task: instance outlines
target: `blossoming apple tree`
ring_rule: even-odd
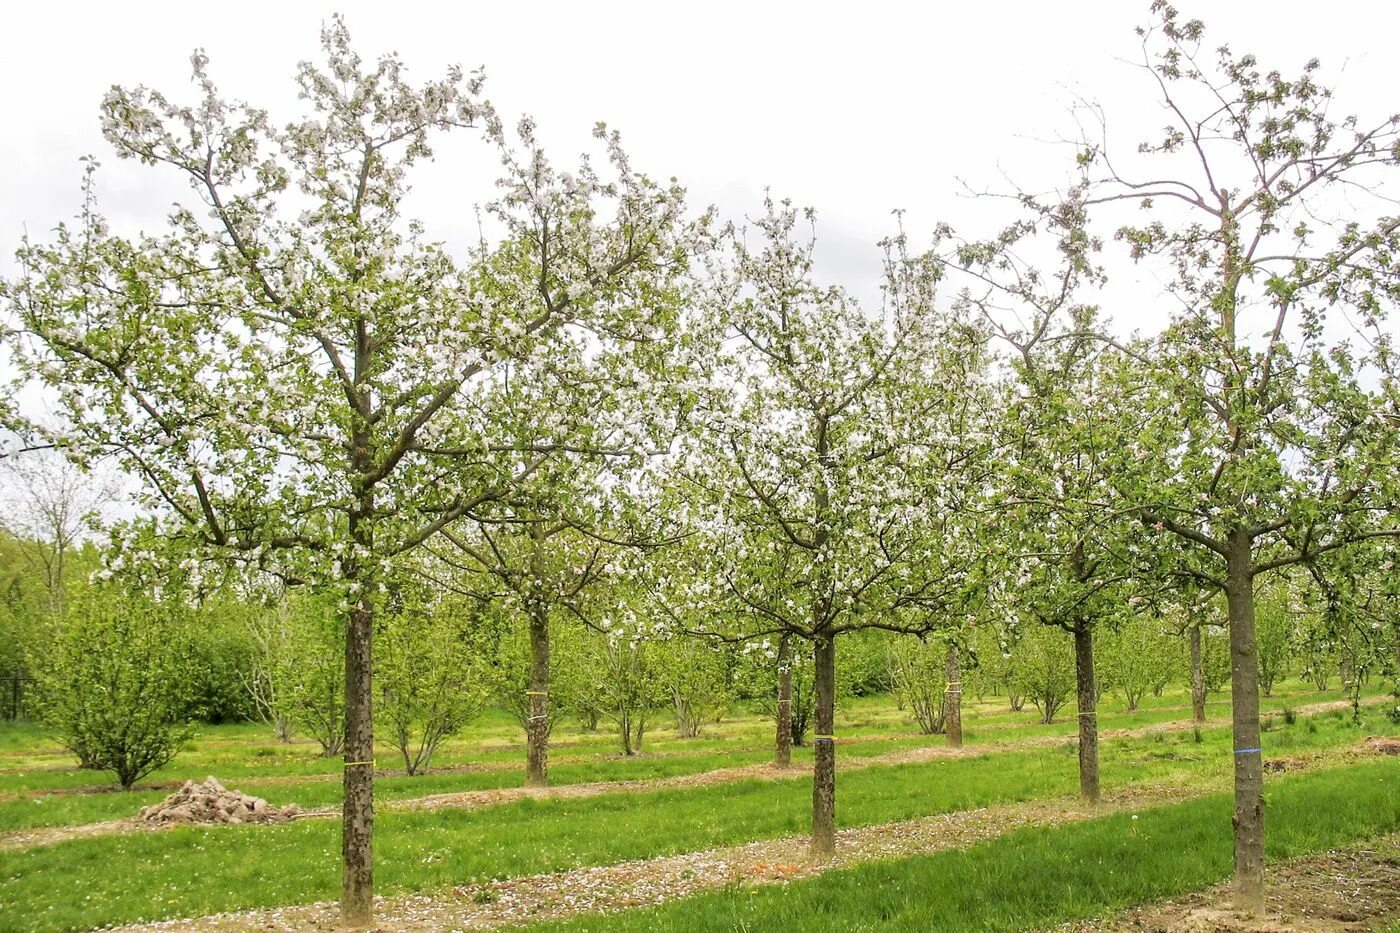
[[[1388,115],[1370,122],[1333,116],[1332,92],[1318,83],[1315,59],[1292,74],[1262,69],[1254,55],[1203,47],[1204,27],[1157,0],[1152,28],[1142,29],[1143,69],[1167,119],[1163,133],[1127,154],[1107,144],[1107,134],[1088,139],[1078,159],[1090,230],[1109,217],[1132,258],[1159,271],[1167,290],[1154,298],[1167,325],[1151,349],[1137,443],[1145,453],[1142,468],[1122,473],[1118,493],[1150,531],[1175,538],[1189,552],[1195,577],[1226,595],[1231,652],[1235,793],[1235,891],[1242,906],[1258,909],[1263,903],[1263,785],[1254,586],[1263,575],[1297,564],[1313,567],[1323,555],[1400,532],[1393,519],[1397,413],[1389,339],[1379,320],[1400,295],[1400,275],[1391,259],[1400,245],[1400,227],[1389,192],[1400,158],[1400,117]]]
[[[816,714],[812,850],[819,856],[833,852],[835,828],[835,654],[838,635],[863,627],[922,634],[961,618],[980,595],[982,581],[967,512],[981,493],[987,435],[982,429],[985,334],[961,315],[935,306],[936,266],[906,255],[902,236],[886,243],[883,314],[871,314],[842,289],[819,286],[813,278],[813,241],[798,236],[799,213],[788,204],[770,202],[754,226],[757,243],[751,247],[740,232],[733,237],[733,264],[714,298],[729,335],[712,373],[715,402],[699,416],[675,467],[693,494],[697,540],[711,570],[676,577],[697,582],[689,601],[708,600],[747,635],[808,639],[814,646]]]

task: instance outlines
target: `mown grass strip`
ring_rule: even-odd
[[[809,779],[773,783],[752,781],[694,789],[514,803],[479,811],[387,812],[378,818],[377,879],[382,893],[437,890],[470,880],[527,875],[694,850],[806,832],[810,802]],[[78,840],[0,855],[0,915],[17,929],[69,928],[333,899],[339,888],[339,826],[328,819],[273,827],[183,828],[165,832]],[[1068,755],[1045,756],[1044,751],[856,772],[842,783],[842,825],[860,825],[1070,792],[1074,781],[1074,758]],[[1120,769],[1121,778],[1191,777],[1177,765],[1143,761]]]
[[[682,745],[690,753],[673,753],[641,758],[609,757],[560,762],[551,769],[552,783],[558,786],[590,782],[656,779],[767,762],[772,754],[765,746],[714,751]],[[144,806],[162,800],[168,790],[140,790],[129,793],[45,793],[36,787],[22,796],[0,800],[0,832],[83,824],[127,818]],[[235,766],[202,771],[220,776],[228,786],[268,799],[275,807],[295,803],[305,809],[338,807],[342,798],[339,774],[318,776],[291,774],[263,776],[260,769],[247,774]],[[520,770],[442,771],[410,778],[391,774],[376,779],[376,798],[384,801],[409,799],[435,794],[517,787],[522,783]],[[929,737],[857,739],[842,746],[841,759],[846,762],[924,746],[942,746],[942,737]],[[798,770],[809,766],[810,750],[795,749],[794,764]],[[1041,732],[1041,739],[1072,741],[1070,737]],[[1342,720],[1349,714],[1339,711],[1318,717]],[[1211,736],[1220,734],[1220,724],[1205,730]],[[226,728],[246,733],[247,725]],[[92,780],[92,772],[82,772],[83,780]],[[1283,750],[1270,741],[1270,751]],[[1106,739],[1106,746],[1119,740]]]
[[[781,886],[727,889],[655,908],[577,918],[537,929],[631,931],[685,930],[696,931],[791,929],[854,930],[1014,930],[1039,929],[1072,920],[1106,915],[1128,906],[1178,895],[1226,880],[1231,871],[1230,796],[1215,794],[1188,802],[1076,824],[1018,831],[972,848],[860,866]],[[1400,767],[1384,761],[1283,777],[1270,783],[1267,795],[1268,856],[1272,860],[1296,858],[1400,829]]]
[[[697,850],[807,832],[811,781],[797,779],[779,782],[748,781],[699,788],[519,802],[477,811],[385,812],[378,818],[377,877],[381,893],[432,891],[475,880],[526,875]],[[272,827],[183,828],[157,833],[82,839],[20,851],[0,852],[0,916],[12,928],[70,928],[334,899],[339,887],[339,826],[326,819]],[[843,776],[838,794],[841,826],[870,825],[971,808],[1072,793],[1076,785],[1075,757],[1070,746],[913,765],[875,767]],[[1189,732],[1123,741],[1106,749],[1104,774],[1110,786],[1142,781],[1193,785],[1228,775],[1228,736],[1223,730],[1197,745]],[[1302,720],[1292,728],[1302,742],[1319,747],[1357,740],[1356,731],[1330,719],[1312,733]]]

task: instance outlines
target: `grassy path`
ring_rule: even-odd
[[[742,902],[745,895],[739,888],[795,883],[810,885],[809,879],[828,872],[842,872],[870,862],[908,859],[983,845],[1009,835],[1129,814],[1133,824],[1140,813],[1218,795],[1225,782],[1218,780],[1209,785],[1184,789],[1165,785],[1120,787],[1095,807],[1065,796],[947,813],[919,819],[844,830],[838,834],[837,856],[829,862],[813,862],[808,857],[805,837],[789,837],[683,854],[455,887],[445,894],[379,898],[376,905],[377,929],[408,931],[490,928],[577,918],[582,926],[623,922],[630,928],[647,929],[654,919],[691,914],[643,912],[641,920],[587,916],[664,904],[720,890]],[[209,931],[334,929],[339,918],[336,903],[325,903],[183,919],[125,929],[150,931],[176,928]],[[1297,761],[1288,781],[1295,782],[1308,766],[1360,778],[1363,787],[1373,775],[1391,779],[1381,797],[1400,799],[1400,776],[1377,771],[1375,764],[1340,764],[1315,755],[1309,762]],[[1387,823],[1382,813],[1380,824],[1400,823],[1400,812]]]
[[[614,793],[633,793],[706,786],[750,780],[792,780],[807,777],[802,768],[777,769],[770,764],[755,764],[657,778],[567,783],[544,788],[516,786],[454,792],[393,799],[379,803],[380,810],[480,809],[524,800],[579,799]],[[1061,745],[1074,739],[1054,735],[1015,739],[954,749],[941,745],[925,745],[858,757],[839,758],[838,769],[844,773],[873,767],[925,763],[942,759],[973,757]],[[63,826],[30,828],[0,832],[0,849],[23,849],[81,838],[136,832],[151,832],[172,829],[174,825],[152,826],[129,818]],[[1228,725],[1230,720],[1216,719],[1199,724],[1175,722],[1157,723],[1132,729],[1106,730],[1101,736],[1104,742],[1186,730],[1196,727],[1218,729]],[[1298,707],[1294,714],[1308,716],[1345,709],[1350,705],[1345,701],[1331,701]],[[304,810],[299,819],[324,819],[338,816],[339,810],[331,806]],[[1282,715],[1267,712],[1265,717]]]
[[[1161,787],[1119,789],[1096,808],[1085,806],[1074,798],[1057,798],[948,813],[921,819],[843,830],[837,835],[837,856],[828,863],[814,863],[808,857],[806,837],[789,837],[684,854],[456,887],[443,895],[379,898],[376,905],[376,929],[398,930],[486,929],[658,904],[729,886],[783,883],[874,860],[908,857],[978,844],[1021,829],[1083,821],[1206,793]],[[339,909],[333,901],[310,905],[178,920],[121,928],[129,933],[180,928],[225,933],[248,929],[334,929]]]
[[[320,757],[306,742],[290,746],[273,743],[264,728],[254,725],[217,726],[193,740],[177,759],[129,793],[118,793],[102,774],[76,769],[70,756],[33,725],[0,727],[0,831],[79,825],[121,819],[158,800],[187,780],[216,775],[228,786],[261,796],[278,806],[295,803],[303,809],[337,808],[341,800],[339,760]],[[771,723],[752,715],[739,715],[700,739],[678,739],[657,733],[644,756],[617,755],[613,737],[595,733],[565,736],[555,741],[550,778],[555,785],[660,778],[739,766],[762,765],[771,759]],[[381,746],[375,793],[378,802],[438,794],[514,787],[520,785],[523,754],[513,721],[496,710],[438,752],[432,773],[410,778],[391,767],[396,755]],[[911,731],[907,718],[885,696],[850,700],[838,718],[843,760],[929,746],[942,740]],[[1070,740],[1076,727],[1072,716],[1049,725],[1039,724],[1033,712],[1011,712],[1002,699],[968,702],[964,720],[966,742],[973,747],[1032,738]],[[1181,720],[1181,699],[1175,693],[1152,699],[1133,714],[1106,699],[1099,724],[1107,732]],[[1339,691],[1320,694],[1301,689],[1281,691],[1264,703],[1272,709],[1340,698]],[[1228,712],[1228,697],[1208,704],[1213,719]],[[810,763],[809,749],[794,749],[794,765]]]
[[[547,929],[706,933],[710,931],[802,929],[842,930],[1001,931],[1046,929],[1201,890],[1224,881],[1231,874],[1230,794],[1216,793],[1169,805],[1086,820],[1020,828],[975,845],[893,860],[872,861],[777,886],[731,886],[661,905],[608,914],[583,914],[542,924]],[[1271,866],[1400,832],[1400,770],[1392,760],[1285,775],[1269,783],[1267,858]],[[1227,931],[1232,927],[1198,923],[1178,929]],[[1276,931],[1287,928],[1268,921],[1248,929]],[[1332,923],[1306,926],[1311,931],[1347,929]],[[1274,876],[1275,903],[1290,903],[1278,896],[1279,877]],[[1380,883],[1395,879],[1393,865]]]
[[[1370,931],[1400,932],[1400,833],[1393,833],[1315,855],[1294,859],[1270,868],[1264,916],[1243,915],[1231,906],[1231,887],[1227,882],[1186,896],[1134,906],[1113,916],[1066,924],[1059,933],[1138,933],[1143,930],[1210,930],[1219,933],[1358,933]]]

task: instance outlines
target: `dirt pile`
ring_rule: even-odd
[[[229,824],[286,822],[296,817],[300,811],[295,803],[280,808],[269,806],[266,800],[225,789],[217,779],[211,776],[203,782],[186,781],[182,787],[159,803],[143,808],[138,815],[138,820],[149,823],[222,823]]]
[[[1400,755],[1400,739],[1389,737],[1373,736],[1365,739],[1361,744],[1364,748],[1373,753],[1391,755]]]

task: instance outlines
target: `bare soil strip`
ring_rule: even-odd
[[[612,793],[632,793],[709,786],[746,780],[789,780],[807,777],[807,769],[795,768],[779,769],[767,763],[652,779],[590,782],[546,787],[517,787],[497,788],[386,801],[377,806],[384,810],[480,809],[526,799],[580,799]],[[1074,736],[1045,736],[957,748],[935,745],[899,750],[874,756],[838,760],[838,769],[843,773],[879,766],[917,764],[945,758],[975,757],[1075,742]],[[135,832],[161,831],[172,827],[129,819],[70,826],[26,829],[0,833],[0,850],[14,850],[54,844],[76,838]],[[1230,723],[1222,718],[1201,723],[1183,722],[1161,723],[1130,730],[1112,730],[1101,733],[1101,739],[1128,738],[1190,729],[1196,726],[1217,727]],[[1312,715],[1351,707],[1348,701],[1333,701],[1297,707],[1297,715]],[[296,819],[323,819],[338,816],[339,808],[304,809]]]

